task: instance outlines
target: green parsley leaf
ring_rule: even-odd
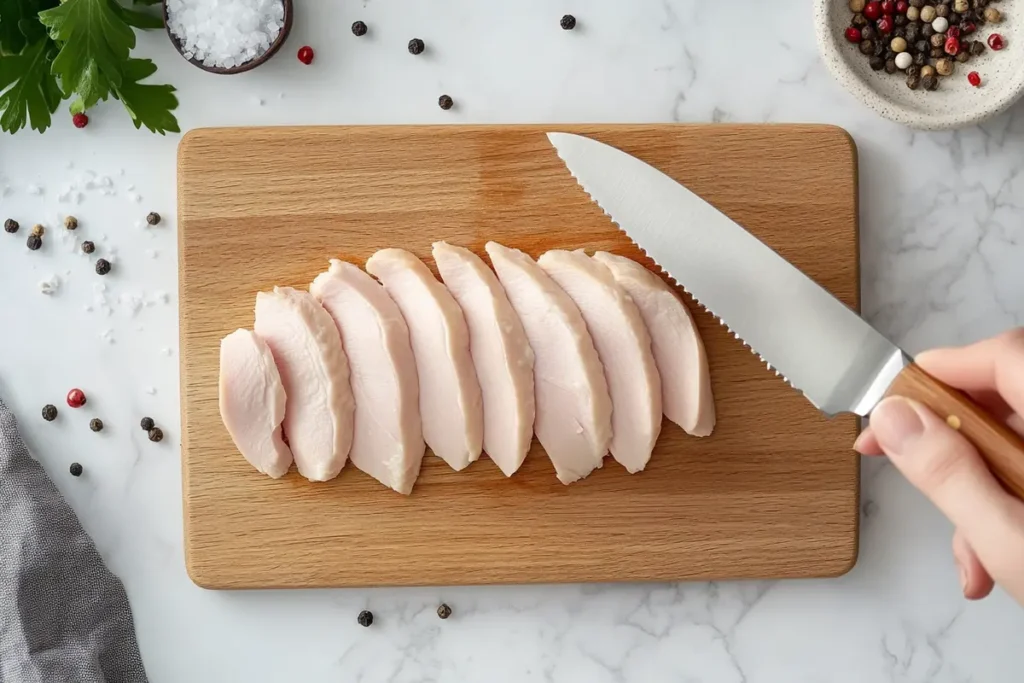
[[[107,97],[111,87],[120,87],[125,62],[129,59],[130,50],[135,47],[135,34],[115,8],[116,0],[67,0],[57,7],[40,13],[40,21],[49,28],[51,38],[61,45],[60,51],[54,59],[51,68],[53,75],[58,75],[65,97],[77,93],[84,107],[88,108]]]
[[[168,132],[180,133],[178,122],[171,112],[178,104],[174,87],[169,85],[155,85],[138,83],[156,72],[157,67],[151,60],[132,58],[125,63],[122,82],[120,86],[112,88],[114,96],[121,101],[130,114],[137,129],[144,125],[151,131],[162,135]]]
[[[29,121],[32,129],[42,132],[50,126],[52,113],[56,111],[62,98],[61,92],[54,77],[50,72],[50,60],[55,49],[51,41],[44,37],[26,47],[20,55],[0,55],[0,129],[12,133],[22,129]]]
[[[27,42],[25,36],[20,29],[19,25],[24,16],[25,3],[21,0],[0,0],[0,52],[8,54],[19,54],[24,48]]]
[[[163,17],[151,13],[131,9],[115,4],[116,11],[120,14],[124,22],[131,26],[142,29],[162,29],[164,26]]]

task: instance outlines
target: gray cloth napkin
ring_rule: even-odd
[[[109,571],[76,516],[38,462],[33,459],[19,433],[15,417],[0,400],[0,683],[146,683],[147,679],[136,639],[131,610],[122,582]]]

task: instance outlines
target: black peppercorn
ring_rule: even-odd
[[[42,412],[42,416],[44,420],[48,421],[52,421],[56,419],[57,415],[57,410],[55,406],[51,404],[48,404],[43,407]]]
[[[100,275],[105,275],[109,273],[111,269],[111,264],[105,259],[100,258],[96,261],[95,268],[96,273]]]
[[[4,227],[5,231],[12,234],[17,232],[20,228],[20,224],[15,220],[9,218],[5,220]]]
[[[971,56],[978,56],[985,52],[986,46],[984,42],[979,40],[971,41],[970,50]]]
[[[71,464],[69,470],[71,475],[75,477],[81,476],[83,472],[83,468],[81,464],[76,462]]]
[[[163,433],[161,429],[157,427],[152,427],[148,432],[148,437],[150,441],[155,442],[160,442],[163,438]]]
[[[969,52],[965,50],[958,53],[955,57],[956,61],[960,63],[965,63],[970,60],[971,56]]]
[[[85,254],[92,254],[95,250],[95,244],[91,241],[84,241],[81,246],[82,250]]]
[[[905,38],[906,34],[906,30],[905,26],[898,26],[892,31],[892,36],[895,37]]]
[[[27,239],[26,246],[31,250],[37,250],[41,248],[42,244],[42,240],[40,236],[32,234]]]
[[[576,19],[573,15],[567,14],[562,17],[560,21],[560,25],[563,30],[571,30],[575,28],[576,24]],[[866,19],[861,15],[855,15],[855,16],[860,16],[866,23]]]
[[[879,56],[874,56],[869,60],[869,64],[870,68],[876,71],[882,70],[886,66],[886,61],[883,57]]]
[[[97,418],[93,418],[89,424],[90,429],[94,432],[98,432],[102,430],[104,426],[102,420]]]
[[[907,76],[906,83],[907,87],[912,90],[916,90],[920,84],[920,76],[915,73]]]
[[[906,38],[909,44],[918,40],[921,28],[919,22],[910,22],[906,28]]]
[[[945,54],[943,48],[939,47],[933,47],[930,52],[930,56],[937,59],[942,58]]]
[[[928,62],[928,56],[924,53],[916,53],[913,58],[913,64],[920,67],[926,65]]]
[[[439,618],[443,620],[448,618],[452,615],[452,610],[448,604],[442,603],[437,609],[437,614]]]
[[[863,28],[861,32],[862,39],[869,39],[873,40],[877,38],[879,34],[877,30],[874,26],[868,25]]]
[[[154,428],[155,424],[154,420],[149,417],[143,417],[140,423],[142,430],[149,432],[148,431]]]
[[[927,40],[921,39],[916,42],[914,46],[916,52],[921,53],[927,55],[930,53],[930,45]]]
[[[936,33],[931,24],[923,24],[921,31],[921,36],[925,38],[929,38]]]
[[[418,38],[414,38],[408,42],[408,51],[414,55],[418,55],[422,53],[425,49],[425,45],[424,41]]]
[[[894,23],[896,27],[904,27],[908,24],[909,20],[904,14],[897,14],[894,19]]]
[[[909,0],[909,5],[912,7],[921,8],[924,4],[924,0]]]
[[[940,4],[936,6],[936,17],[943,17],[948,19],[951,13],[951,10],[948,4]]]
[[[921,84],[926,90],[933,91],[937,89],[939,81],[937,76],[933,74],[929,74],[921,79]]]
[[[440,108],[444,110],[448,110],[452,108],[454,104],[452,99],[449,95],[445,94],[440,96],[438,100],[438,104]]]
[[[78,225],[78,221],[76,217],[70,215],[64,218],[64,224],[67,230],[73,230],[77,229]]]
[[[885,62],[885,71],[889,74],[893,74],[897,72],[898,68],[896,64],[894,59],[887,59]]]
[[[351,29],[353,34],[358,37],[364,36],[368,30],[367,25],[362,21],[357,21],[352,24]]]
[[[949,14],[948,21],[950,26],[955,26],[962,22],[963,18],[959,13],[954,11]]]
[[[869,40],[862,40],[860,44],[860,50],[863,54],[867,55],[871,55],[875,49],[876,45],[875,41]],[[878,45],[882,45],[879,41]]]
[[[161,215],[155,212],[151,212],[147,215],[146,220],[149,225],[158,225],[161,221]]]
[[[364,627],[368,627],[372,625],[373,621],[373,613],[367,610],[362,610],[359,614],[357,618],[357,622]]]
[[[895,59],[897,53],[890,49],[885,49],[882,55],[885,59]],[[878,51],[876,48],[876,54]]]

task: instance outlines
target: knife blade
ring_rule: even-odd
[[[571,133],[550,132],[547,137],[578,184],[618,227],[670,277],[773,369],[827,416],[850,412],[865,417],[887,395],[898,393],[926,404],[972,440],[1007,487],[1024,498],[1024,442],[1005,425],[993,419],[966,396],[923,372],[904,351],[876,330],[868,322],[742,226],[671,177],[643,161],[605,143]]]

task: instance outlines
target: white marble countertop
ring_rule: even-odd
[[[0,287],[7,330],[0,337],[0,393],[17,413],[27,438],[130,593],[145,664],[154,682],[291,681],[645,681],[788,683],[1017,681],[1024,663],[1024,611],[999,592],[975,605],[962,600],[950,552],[951,526],[889,466],[875,460],[864,467],[861,557],[853,572],[836,580],[662,585],[507,587],[220,593],[196,588],[184,573],[180,500],[174,155],[178,139],[135,131],[117,102],[96,108],[88,129],[75,130],[63,109],[53,130],[0,140],[0,215],[17,217],[25,227],[17,237],[0,233]],[[139,51],[158,61],[160,78],[178,85],[182,130],[208,125],[424,122],[829,122],[850,130],[860,150],[864,310],[871,319],[911,352],[933,345],[973,340],[1024,322],[1024,105],[982,126],[951,133],[919,134],[886,122],[864,108],[831,80],[817,55],[807,2],[579,1],[524,0],[502,5],[466,0],[365,2],[300,2],[293,33],[283,53],[255,72],[233,77],[208,76],[183,62],[159,32],[141,37]],[[56,218],[71,211],[81,219],[80,238],[96,240],[102,254],[115,253],[115,273],[102,280],[56,229]],[[87,431],[87,416],[64,409],[58,423],[42,422],[41,406],[58,404],[71,386],[86,388],[93,412],[108,424],[100,435]],[[25,249],[26,228],[38,220],[54,228],[39,253]],[[155,417],[168,436],[162,444],[149,443],[137,425],[144,413]],[[293,55],[303,43],[316,47],[316,63],[306,68]],[[404,47],[410,37],[424,38],[430,53],[413,58]],[[54,273],[62,280],[56,295],[41,295],[38,282]],[[577,14],[577,31],[564,33],[557,24],[563,11]],[[358,18],[369,23],[371,35],[356,40],[347,27]],[[373,629],[362,629],[354,617],[364,607],[377,614]],[[444,113],[435,102],[443,91],[455,97],[456,109]],[[157,228],[139,225],[151,209],[166,216]],[[433,614],[442,599],[456,611],[445,623]],[[86,467],[80,480],[68,476],[68,464],[77,460]]]

